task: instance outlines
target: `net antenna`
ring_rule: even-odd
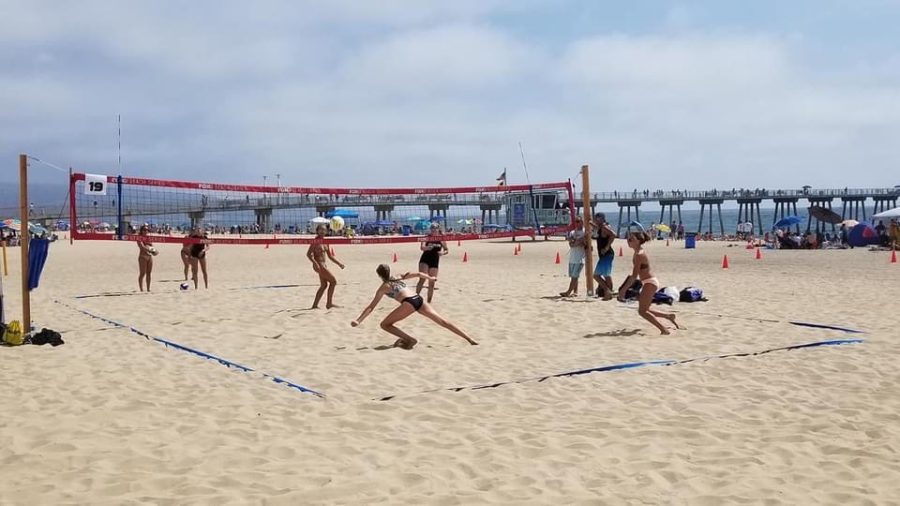
[[[540,222],[538,219],[534,198],[533,188],[530,182],[530,178],[528,173],[526,160],[521,140],[518,144],[523,164],[523,167],[526,178],[526,182],[529,187],[529,192],[532,203],[532,211],[534,223],[534,226],[538,235],[542,235]]]

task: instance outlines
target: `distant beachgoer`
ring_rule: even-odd
[[[597,296],[601,297],[605,300],[610,300],[613,296],[613,284],[611,276],[612,269],[615,256],[613,249],[613,244],[616,234],[608,224],[604,213],[596,213],[594,216],[594,225],[597,248],[598,259],[594,273],[594,278],[598,285],[597,292]]]
[[[205,289],[208,288],[207,260],[206,256],[209,249],[210,245],[205,243],[194,243],[189,245],[190,267],[191,265],[192,278],[195,289],[198,289],[198,270],[202,271]],[[195,239],[208,239],[207,234],[201,231],[200,227],[194,227],[188,237]]]
[[[618,300],[625,302],[625,293],[636,279],[640,279],[642,286],[639,298],[638,313],[644,318],[660,330],[661,334],[666,335],[670,334],[669,329],[662,325],[657,318],[663,318],[669,320],[676,328],[680,328],[674,319],[676,315],[650,309],[653,297],[660,287],[660,282],[652,273],[647,253],[643,249],[643,244],[651,240],[650,234],[642,230],[629,232],[627,241],[630,248],[634,251],[633,258],[633,270],[619,291]]]
[[[567,238],[570,249],[568,257],[568,273],[570,282],[567,290],[559,294],[563,297],[578,296],[578,283],[583,267],[585,256],[585,234],[583,221],[581,217],[576,215],[574,219],[576,228],[567,234]]]
[[[427,275],[432,279],[428,279],[428,287],[427,302],[432,302],[435,283],[439,272],[439,265],[440,257],[449,253],[449,250],[445,241],[436,241],[432,240],[423,242],[420,247],[422,253],[419,262],[419,272]],[[436,223],[432,223],[430,228],[429,235],[433,236],[440,234],[440,224]],[[416,293],[420,294],[423,287],[427,279],[423,277],[417,282],[416,289]]]
[[[320,282],[320,286],[316,294],[312,308],[316,309],[323,295],[327,291],[326,308],[330,309],[337,306],[333,303],[333,296],[336,285],[336,278],[327,267],[326,257],[343,269],[346,267],[331,252],[330,248],[325,244],[324,239],[327,230],[324,224],[321,224],[316,227],[316,235],[318,240],[310,245],[307,252],[307,256],[312,263],[314,271],[318,274]]]
[[[404,280],[415,278],[430,280],[431,276],[420,272],[412,273],[406,273],[399,277],[392,277],[389,266],[381,263],[375,270],[382,282],[378,288],[373,299],[357,318],[350,323],[354,327],[359,326],[374,310],[385,295],[396,300],[400,305],[388,314],[380,324],[382,329],[398,338],[393,346],[411,350],[419,341],[394,325],[400,321],[417,312],[464,339],[471,345],[479,344],[472,339],[463,331],[439,314],[423,299],[404,283]]]
[[[153,256],[156,255],[156,250],[150,241],[142,239],[137,241],[139,252],[138,262],[139,268],[139,287],[140,291],[144,291],[144,280],[146,277],[146,288],[149,293],[150,289],[151,279],[153,264]],[[146,237],[149,233],[149,228],[145,225],[140,227],[139,235]]]

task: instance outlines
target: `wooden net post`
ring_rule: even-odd
[[[30,302],[29,281],[29,248],[30,232],[28,227],[29,219],[28,189],[27,186],[27,155],[19,154],[20,191],[20,240],[22,303],[23,318],[21,324],[24,333],[31,332]]]
[[[585,231],[585,264],[586,284],[587,288],[586,295],[591,296],[594,292],[592,241],[591,234],[592,226],[591,205],[589,185],[589,166],[584,164],[581,168],[582,180],[583,220]]]

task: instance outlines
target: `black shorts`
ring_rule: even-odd
[[[419,294],[404,298],[401,303],[401,304],[405,302],[409,303],[415,310],[415,311],[419,311],[422,306],[424,302],[423,298]]]
[[[426,252],[421,255],[419,262],[421,264],[426,264],[429,268],[433,269],[437,269],[439,267],[439,263],[440,255],[436,252]]]

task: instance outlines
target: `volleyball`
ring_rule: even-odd
[[[335,216],[331,218],[330,226],[333,231],[339,231],[343,229],[345,224],[343,218],[339,216]]]
[[[189,288],[189,284],[187,283],[181,283],[180,285],[180,289],[183,290],[188,290]]]
[[[150,254],[154,256],[158,255],[158,251],[153,247],[149,247],[148,250]]]

